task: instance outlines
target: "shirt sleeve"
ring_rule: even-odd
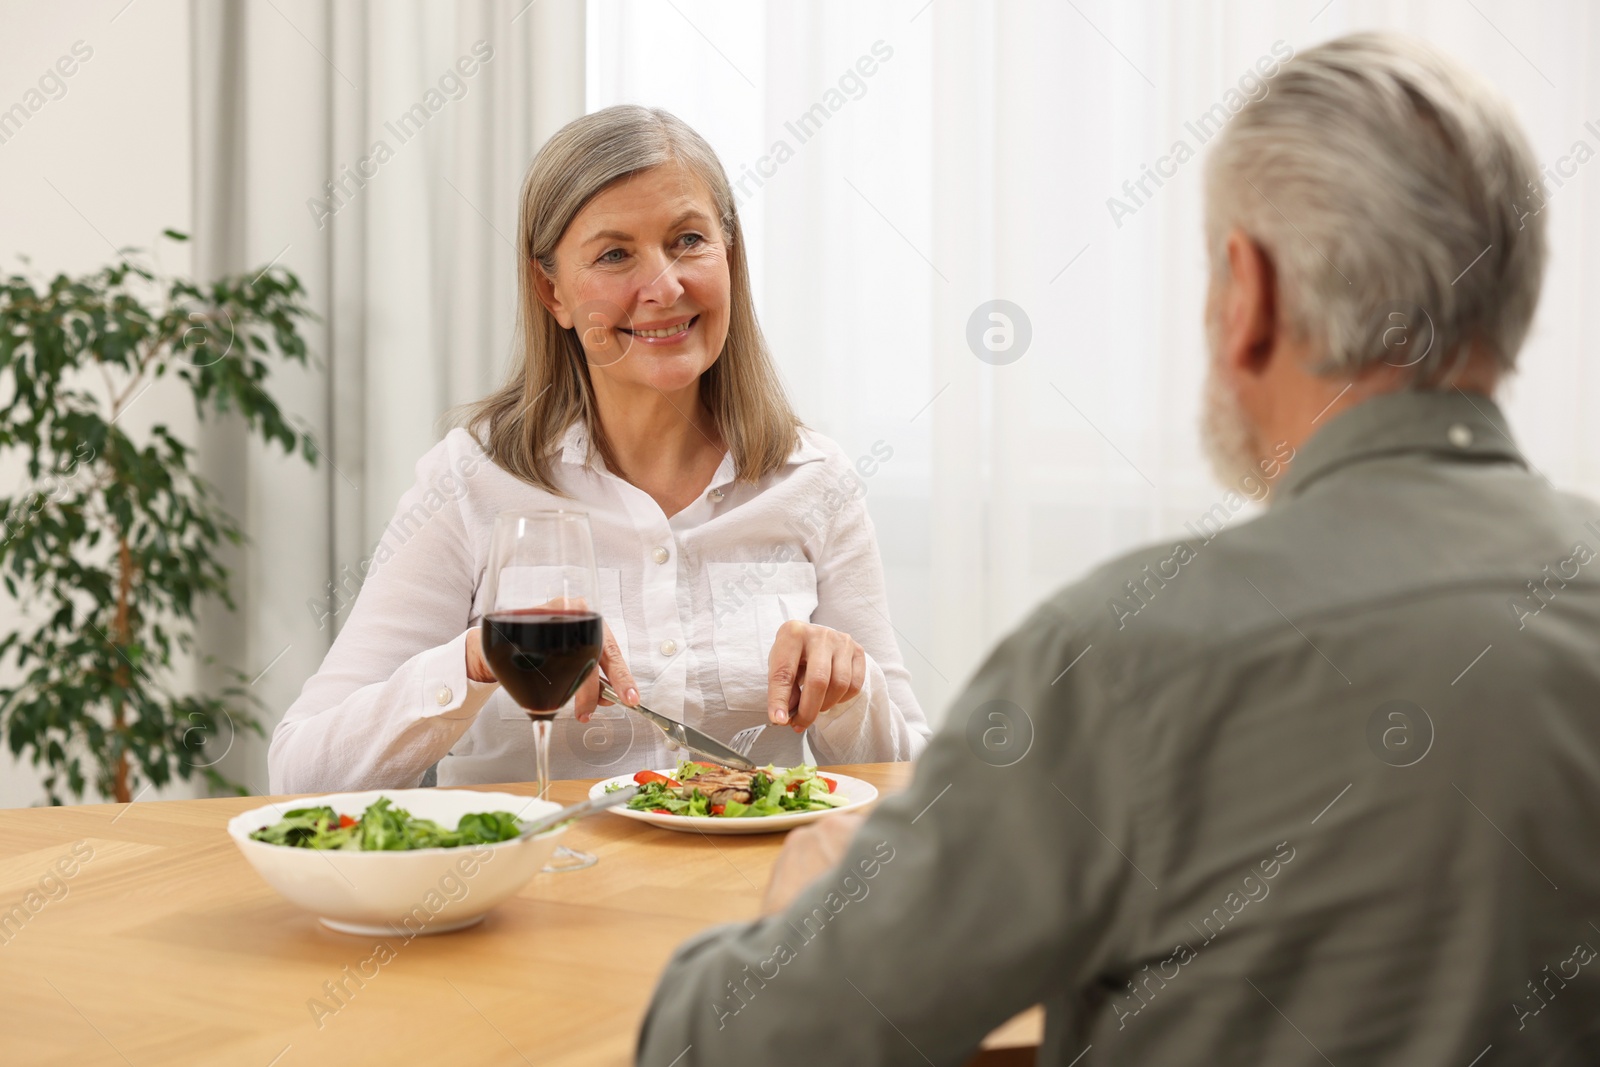
[[[1134,819],[1139,760],[1083,664],[1060,676],[1083,646],[1060,621],[1038,613],[991,655],[920,759],[909,789],[881,803],[856,835],[842,863],[810,884],[787,910],[759,921],[710,930],[679,949],[660,980],[639,1038],[638,1063],[652,1067],[770,1061],[814,1045],[817,1033],[831,1034],[840,1061],[885,1064],[964,1064],[990,1030],[1033,1004],[1075,1001],[1108,966],[1154,893],[1133,864],[1142,861]],[[1058,1042],[1062,1019],[1049,1020]]]
[[[277,793],[412,787],[463,735],[498,686],[467,679],[465,652],[477,576],[459,502],[472,455],[453,463],[448,438],[417,462],[415,484],[401,497],[395,516],[366,564],[366,579],[346,621],[316,674],[310,678],[275,730],[268,753],[270,788]]]
[[[822,714],[808,731],[808,741],[819,762],[835,764],[904,761],[918,757],[932,732],[913,691],[888,614],[887,595],[876,535],[863,495],[853,496],[837,514],[819,557],[812,562],[817,572],[817,605],[812,622],[851,635],[866,651],[866,681],[856,697]]]

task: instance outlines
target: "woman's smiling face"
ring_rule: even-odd
[[[626,177],[593,197],[571,222],[555,249],[556,268],[553,279],[537,270],[540,298],[564,328],[576,328],[598,388],[603,377],[615,385],[649,387],[668,394],[691,386],[719,358],[728,332],[731,287],[726,242],[712,194],[692,172],[677,163],[666,163]]]

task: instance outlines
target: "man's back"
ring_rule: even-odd
[[[1600,506],[1557,493],[1520,461],[1494,405],[1480,395],[1407,393],[1380,397],[1339,416],[1290,461],[1273,508],[1256,521],[1120,558],[1050,600],[993,653],[922,758],[912,789],[879,805],[838,867],[777,917],[689,944],[663,978],[640,1050],[696,1048],[695,1063],[795,1043],[854,1063],[960,1063],[988,1029],[1036,1001],[1050,1013],[1041,1064],[1588,1064],[1600,1062],[1600,849],[1600,586]]]
[[[1493,1043],[1495,1063],[1597,1063],[1596,1036],[1583,1054],[1571,1044],[1600,1021],[1600,855],[1600,591],[1600,506],[1556,492],[1520,461],[1491,402],[1457,393],[1379,397],[1342,416],[1289,464],[1276,505],[1262,518],[1190,545],[1193,555],[1164,586],[1142,570],[1149,554],[1103,568],[1089,584],[1112,588],[1123,571],[1137,588],[1100,608],[1113,622],[1094,648],[1127,669],[1101,672],[1139,750],[1127,798],[1140,809],[1131,859],[1159,886],[1129,919],[1108,1007],[1084,1032],[1115,1063],[1187,1063],[1199,1047],[1219,1050],[1208,1062],[1467,1063]]]

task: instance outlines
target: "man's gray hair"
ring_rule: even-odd
[[[1538,300],[1546,252],[1542,191],[1533,153],[1506,100],[1474,73],[1429,45],[1396,35],[1369,33],[1338,38],[1291,59],[1270,82],[1268,94],[1243,108],[1218,139],[1207,169],[1207,239],[1214,270],[1226,269],[1225,237],[1237,226],[1261,246],[1275,264],[1280,312],[1294,336],[1311,344],[1319,374],[1350,375],[1382,362],[1410,368],[1417,385],[1434,384],[1478,345],[1505,371],[1512,370]]]

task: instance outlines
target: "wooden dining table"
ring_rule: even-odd
[[[635,1037],[655,983],[678,943],[710,925],[755,917],[783,835],[714,836],[666,831],[607,812],[588,818],[567,830],[568,844],[598,854],[599,864],[583,871],[538,876],[474,927],[415,939],[354,936],[333,931],[277,894],[255,873],[225,830],[231,816],[279,798],[242,797],[0,811],[0,1064],[144,1065],[175,1064],[292,1067],[302,1064],[618,1065],[632,1063]],[[1036,1009],[992,1033],[975,1062],[990,1066],[1032,1062],[1042,1023]],[[833,767],[894,793],[910,780],[908,763]],[[564,781],[551,784],[550,799],[567,804],[584,798],[592,781]],[[480,787],[532,796],[530,782]],[[331,1013],[325,982],[345,988]],[[378,972],[357,985],[346,975]]]

